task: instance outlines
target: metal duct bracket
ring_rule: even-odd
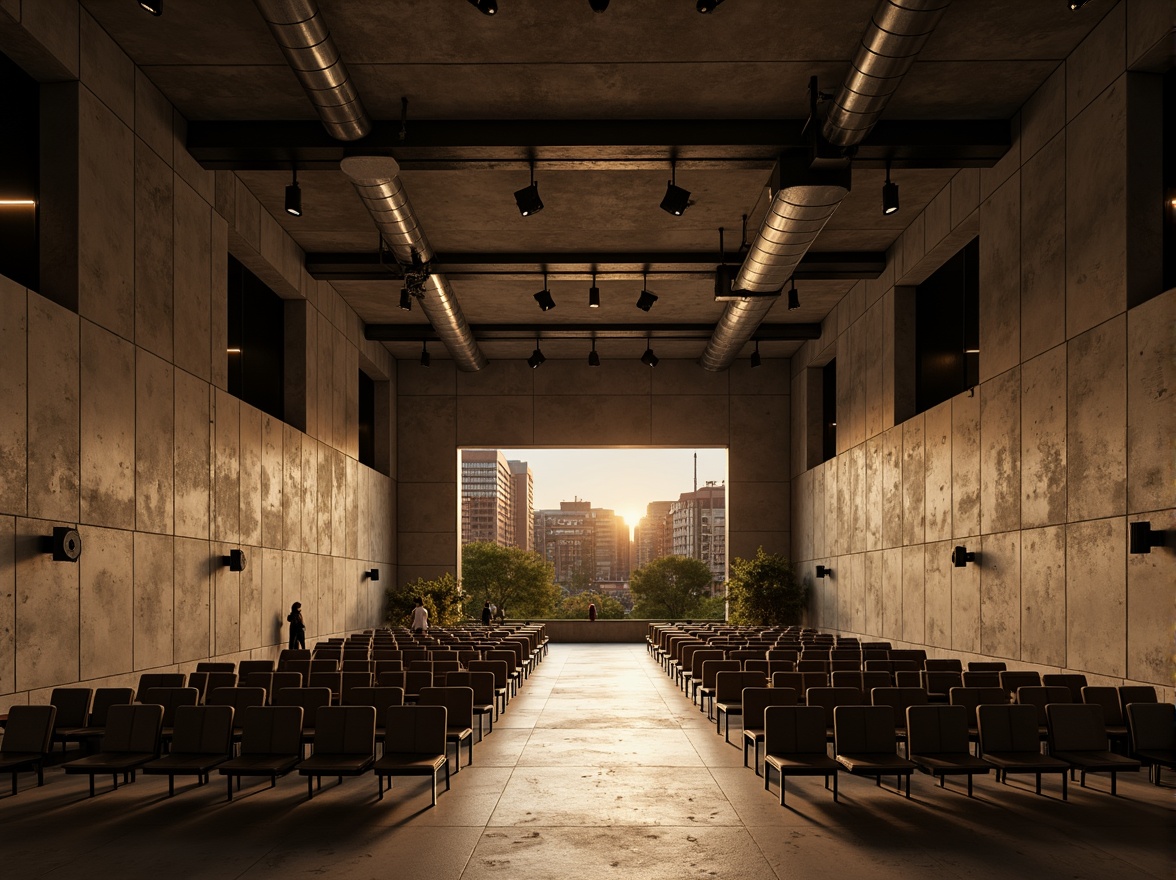
[[[763,299],[780,297],[784,288],[762,292],[734,289],[734,283],[741,266],[732,266],[724,264],[716,267],[715,274],[715,302],[729,302],[754,298]]]
[[[809,81],[810,103],[810,116],[804,128],[803,135],[808,148],[808,161],[811,168],[830,169],[846,168],[859,149],[856,145],[841,146],[832,143],[823,135],[823,122],[820,111],[820,104],[832,99],[833,95],[819,91],[817,76],[812,76]]]
[[[848,162],[832,166],[815,166],[811,164],[808,156],[797,153],[786,153],[781,155],[773,169],[769,183],[773,196],[782,189],[802,186],[841,187],[847,192],[851,190],[852,172]]]

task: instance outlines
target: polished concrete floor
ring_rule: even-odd
[[[1045,782],[1046,796],[1034,796],[1031,779],[1003,786],[979,777],[973,801],[955,783],[942,790],[927,776],[915,776],[911,801],[868,780],[842,776],[840,803],[834,806],[820,779],[793,779],[784,809],[729,745],[638,645],[557,645],[531,678],[447,792],[431,810],[425,781],[398,780],[392,795],[377,803],[373,776],[327,784],[310,803],[301,777],[249,786],[229,805],[220,778],[200,789],[187,784],[169,801],[164,778],[151,776],[88,800],[86,779],[51,769],[41,790],[24,774],[20,794],[9,798],[6,777],[0,787],[0,877],[250,878],[334,875],[350,878],[462,878],[736,878],[742,880],[836,877],[971,878],[1172,878],[1176,829],[1172,786],[1152,787],[1143,772],[1120,780],[1118,798],[1110,798],[1108,780],[1097,777],[1062,803],[1056,779]]]

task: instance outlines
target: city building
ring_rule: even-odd
[[[505,547],[516,547],[526,550],[532,550],[533,494],[532,472],[526,462],[507,460],[500,451],[463,449],[461,453],[461,544],[485,540]]]
[[[640,568],[657,559],[673,554],[673,531],[671,510],[674,503],[666,500],[647,503],[646,513],[639,521],[634,530],[633,544],[635,559],[633,568]]]
[[[726,541],[726,507],[725,486],[709,481],[703,488],[682,495],[671,505],[672,555],[686,556],[703,561],[710,568],[716,584],[725,582],[727,574]]]
[[[577,500],[561,502],[560,510],[536,510],[534,516],[535,550],[555,567],[555,582],[567,590],[589,589],[599,582],[627,580],[629,572],[630,545],[629,530],[623,519],[612,510],[592,507],[591,502]]]
[[[533,474],[527,462],[508,460],[507,464],[510,470],[513,513],[513,546],[528,551],[534,550],[534,497]]]

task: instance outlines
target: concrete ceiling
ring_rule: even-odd
[[[371,118],[399,123],[402,96],[409,97],[409,134],[415,120],[803,120],[808,114],[807,80],[816,74],[824,91],[836,90],[875,5],[874,0],[727,0],[713,15],[698,15],[691,0],[614,0],[605,14],[593,14],[585,0],[500,0],[498,15],[487,18],[464,0],[318,0]],[[718,251],[718,227],[725,227],[728,253],[738,245],[742,215],[748,215],[750,238],[767,206],[768,169],[760,162],[714,162],[680,167],[676,182],[692,192],[692,206],[679,218],[658,210],[669,174],[646,163],[572,163],[538,149],[536,175],[546,208],[530,218],[519,217],[511,192],[527,184],[526,143],[509,160],[433,171],[406,165],[401,178],[437,254],[625,254],[654,273],[647,285],[661,298],[648,315],[633,307],[642,280],[601,280],[602,308],[589,311],[585,276],[554,277],[548,282],[558,308],[542,314],[530,296],[543,285],[538,263],[533,276],[452,278],[454,290],[471,324],[525,324],[541,331],[569,324],[645,325],[715,322],[723,310],[707,277],[658,279],[653,253]],[[253,4],[242,0],[168,0],[163,17],[145,15],[132,0],[81,0],[86,8],[190,122],[315,120],[314,112]],[[1073,14],[1063,0],[955,0],[886,111],[886,120],[1008,120],[1113,5],[1097,0]],[[342,172],[329,167],[299,172],[305,215],[294,219],[281,210],[287,170],[250,170],[243,164],[238,176],[307,253],[373,253],[378,238],[372,221]],[[880,213],[882,168],[854,167],[853,190],[821,235],[813,251],[884,251],[956,172],[952,167],[907,167],[894,174],[901,187],[902,211],[887,218]],[[425,315],[397,309],[398,281],[351,280],[332,282],[366,323],[421,324]],[[801,310],[772,309],[769,323],[820,322],[855,281],[813,280],[800,284]],[[529,340],[483,342],[489,358],[526,357],[535,345]],[[705,340],[665,340],[654,345],[661,357],[698,357]],[[640,357],[644,341],[612,338],[597,345],[603,357]],[[542,346],[548,357],[582,357],[588,343],[554,338]],[[764,357],[789,357],[799,342],[761,343]],[[396,357],[417,358],[420,343],[387,343]],[[690,145],[666,143],[664,158]]]

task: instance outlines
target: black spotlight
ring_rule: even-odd
[[[753,369],[761,366],[761,358],[758,346],[758,340],[756,340],[754,350],[750,358],[750,365]]]
[[[588,365],[592,367],[599,367],[601,362],[598,352],[596,351],[595,338],[592,338],[592,347],[588,357]]]
[[[791,287],[788,294],[788,303],[787,307],[789,311],[797,310],[800,308],[800,304],[798,292],[796,288],[794,277],[791,280]]]
[[[708,14],[714,11],[724,0],[697,0],[696,8],[699,13]]]
[[[544,286],[542,290],[534,294],[534,298],[538,304],[541,310],[545,312],[555,308],[555,302],[547,286],[547,275],[544,271]]]
[[[643,288],[636,303],[636,307],[648,313],[658,298],[656,295],[649,291],[646,287],[647,282],[645,273],[643,273]]]
[[[139,7],[157,17],[163,15],[163,0],[139,0]]]
[[[292,183],[286,186],[285,191],[285,211],[289,214],[297,217],[302,216],[302,203],[300,186],[297,181],[297,173],[296,168],[293,171]]]
[[[431,363],[431,357],[427,349],[427,341],[422,339],[422,352],[420,356],[420,366],[425,367],[429,367]]]
[[[1080,9],[1087,4],[1088,0],[1070,0],[1069,7],[1071,11],[1076,11]]]
[[[399,308],[402,310],[407,311],[411,311],[412,305],[412,298],[407,286],[400,291]]]
[[[497,13],[498,9],[497,0],[468,0],[469,3],[474,6],[485,15],[493,15]]]
[[[815,578],[823,579],[832,575],[832,570],[823,565],[817,565],[815,571]]]
[[[538,368],[546,359],[540,349],[539,340],[537,337],[536,343],[536,347],[532,354],[527,361],[528,365],[533,369]]]
[[[684,189],[676,186],[676,172],[675,163],[671,161],[671,179],[667,185],[667,190],[660,205],[661,209],[675,216],[681,216],[688,206],[691,193]]]
[[[895,213],[899,210],[899,188],[897,184],[892,182],[890,178],[890,164],[888,160],[886,168],[886,179],[882,191],[883,215],[889,215]]]
[[[527,217],[543,209],[544,205],[539,195],[537,185],[534,178],[534,167],[533,162],[530,166],[530,184],[514,193],[515,200],[521,215]]]
[[[592,285],[589,290],[589,308],[595,309],[600,307],[600,291],[596,284],[596,273],[593,271],[592,278]]]
[[[951,555],[951,559],[953,566],[963,568],[970,562],[975,562],[976,558],[975,552],[969,552],[965,545],[959,545],[954,547]]]
[[[609,0],[589,0],[589,4],[592,10],[596,13],[602,13],[606,11],[609,4]]]
[[[647,341],[647,348],[641,358],[641,361],[651,368],[656,367],[659,361],[659,359],[653,351],[651,346]]]

